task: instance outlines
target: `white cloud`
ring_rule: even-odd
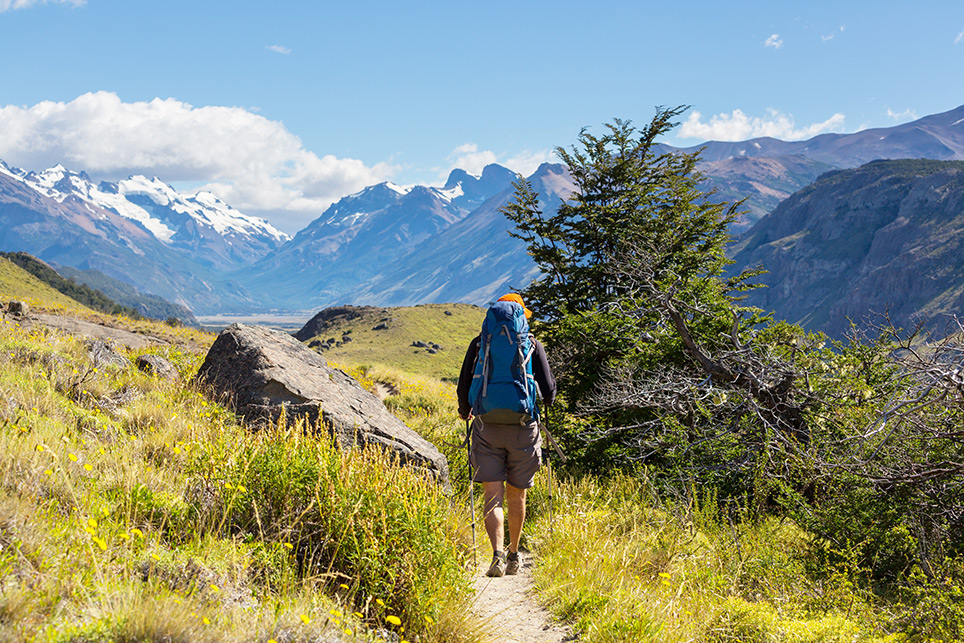
[[[825,121],[800,128],[797,127],[792,115],[783,114],[773,109],[768,109],[765,117],[751,117],[738,109],[729,114],[718,114],[711,117],[708,122],[704,122],[701,112],[692,112],[680,128],[679,138],[696,138],[704,140],[727,141],[740,141],[758,137],[771,137],[783,140],[804,140],[828,131],[840,131],[844,123],[844,114],[836,113]]]
[[[964,30],[962,30],[957,36],[955,39],[954,43],[957,44],[961,43],[964,39]]]
[[[293,51],[289,48],[281,45],[270,45],[265,48],[273,52],[285,55],[289,54]]]
[[[828,41],[834,39],[837,34],[837,32],[832,32],[832,33],[826,36],[821,35],[821,39],[824,41]],[[841,25],[839,28],[839,33],[843,33],[845,30],[845,26]]]
[[[294,233],[320,214],[334,200],[391,176],[396,169],[383,162],[370,167],[358,160],[317,155],[303,147],[302,141],[281,124],[242,108],[213,106],[197,107],[172,99],[125,103],[113,92],[87,93],[67,103],[46,101],[30,107],[10,106],[0,107],[0,158],[12,165],[38,171],[61,162],[70,169],[84,170],[98,179],[118,179],[134,173],[156,176],[167,182],[185,182],[210,190],[242,212],[263,216],[285,231]]]
[[[451,167],[440,176],[443,181],[454,168],[462,169],[472,174],[480,175],[486,165],[496,163],[525,176],[529,176],[543,163],[551,160],[552,153],[548,151],[533,151],[525,150],[504,159],[490,150],[484,150],[480,151],[475,143],[466,143],[454,149],[447,157]]]
[[[559,162],[554,157],[555,153],[547,150],[532,152],[525,150],[504,161],[506,162],[501,164],[510,169],[527,177],[534,173],[542,163],[551,162]]]
[[[456,148],[449,154],[448,159],[452,165],[452,169],[459,168],[464,170],[469,173],[479,175],[485,166],[497,162],[497,157],[495,153],[487,150],[483,151],[479,151],[477,145],[473,143],[466,143]]]
[[[12,10],[29,8],[36,5],[49,4],[68,4],[74,6],[81,6],[85,4],[87,0],[0,0],[0,12]]]
[[[778,49],[782,47],[783,41],[778,34],[774,33],[769,36],[763,43],[765,47],[772,47]]]
[[[887,108],[887,117],[900,122],[915,120],[918,118],[916,111],[911,108],[908,108],[901,112],[895,112],[889,108]]]

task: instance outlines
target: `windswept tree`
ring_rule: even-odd
[[[704,177],[696,170],[698,155],[665,151],[656,141],[670,130],[685,107],[658,109],[652,121],[640,131],[627,121],[615,120],[600,137],[583,130],[575,147],[557,149],[577,187],[571,198],[552,213],[543,212],[531,187],[523,180],[517,184],[516,199],[502,210],[515,224],[515,236],[526,242],[543,275],[526,289],[527,300],[543,322],[542,333],[552,349],[567,396],[567,411],[582,415],[582,432],[596,439],[584,445],[587,466],[609,466],[612,459],[675,458],[681,448],[707,438],[690,389],[701,389],[695,400],[723,399],[728,389],[742,390],[754,403],[753,412],[769,404],[775,421],[784,422],[800,409],[778,410],[786,395],[788,372],[757,358],[752,371],[746,371],[747,359],[734,361],[733,356],[746,353],[746,338],[758,319],[753,311],[740,307],[739,300],[748,274],[726,279],[728,228],[742,204],[721,202],[700,187]],[[728,456],[749,465],[746,448]]]
[[[937,344],[900,333],[888,323],[840,343],[769,318],[740,304],[753,272],[727,276],[727,230],[741,204],[721,202],[703,188],[696,155],[668,151],[657,143],[686,108],[658,109],[652,121],[639,131],[629,121],[613,121],[600,136],[582,130],[574,147],[556,149],[576,184],[574,194],[554,212],[544,212],[530,184],[519,180],[514,201],[503,208],[543,274],[526,289],[527,304],[534,310],[561,386],[563,413],[556,413],[556,427],[578,466],[603,471],[624,463],[644,462],[667,489],[686,490],[695,486],[767,511],[789,510],[836,556],[857,559],[877,577],[899,578],[919,563],[935,574],[947,554],[964,553],[964,440],[959,427],[964,423],[964,329]]]

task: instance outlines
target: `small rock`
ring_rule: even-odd
[[[437,354],[437,349],[431,348],[429,348],[427,352],[430,354]]]
[[[179,375],[175,367],[167,360],[161,357],[154,355],[147,354],[138,356],[135,360],[135,364],[140,370],[163,379],[174,380],[178,379]]]
[[[441,350],[441,346],[439,344],[435,343],[433,343],[430,347],[436,351]]]
[[[383,322],[382,322],[373,327],[372,330],[375,331],[385,330],[388,329],[388,324]]]
[[[324,342],[320,342],[322,341],[315,339],[317,340],[312,340],[308,345],[309,348],[315,348],[322,347]]]
[[[413,341],[412,346],[419,348],[429,348],[430,346],[426,342],[420,341]]]
[[[352,337],[349,335],[343,335],[342,338],[342,343],[347,343],[353,341]]]
[[[15,301],[17,300],[8,302],[7,310],[9,314],[21,317],[26,317],[29,313],[29,305],[22,301]]]
[[[93,340],[88,342],[88,349],[93,363],[95,367],[112,366],[122,369],[128,368],[131,364],[130,360],[116,351],[111,345],[101,340]]]
[[[450,310],[446,310],[445,309],[444,314],[448,316],[452,316],[453,314]]]

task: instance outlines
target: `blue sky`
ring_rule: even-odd
[[[615,117],[646,123],[657,105],[693,105],[670,143],[689,146],[711,138],[737,140],[767,134],[786,139],[892,125],[964,104],[964,2],[908,2],[721,2],[657,3],[609,0],[590,2],[409,2],[66,0],[0,0],[0,160],[35,171],[59,163],[108,180],[136,173],[155,175],[181,188],[208,188],[247,213],[263,216],[290,233],[302,228],[335,199],[374,182],[437,183],[456,165],[476,172],[493,160],[525,173],[550,156],[554,146],[571,144],[582,127],[598,127]]]

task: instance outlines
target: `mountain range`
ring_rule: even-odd
[[[93,183],[85,173],[58,166],[36,174],[0,163],[0,250],[27,251],[53,265],[76,267],[76,279],[98,272],[190,308],[197,314],[307,311],[338,304],[404,305],[437,302],[487,303],[504,290],[524,287],[538,272],[521,242],[507,235],[511,226],[498,209],[512,197],[515,173],[501,166],[489,165],[478,175],[454,169],[443,186],[399,186],[389,182],[370,186],[335,203],[291,239],[263,220],[242,214],[210,193],[182,194],[159,179],[135,176],[122,181]],[[667,152],[702,150],[700,168],[719,199],[747,199],[745,216],[734,224],[733,234],[751,234],[795,195],[824,175],[877,159],[902,158],[964,159],[964,106],[894,127],[843,134],[825,134],[806,141],[787,142],[765,137],[741,142],[710,142],[694,148],[662,147]],[[529,177],[545,209],[551,211],[573,191],[573,184],[562,165],[545,164]],[[749,241],[733,251],[746,259]]]
[[[874,160],[918,158],[941,160],[964,160],[964,105],[952,110],[888,128],[874,128],[848,134],[827,133],[802,141],[784,141],[768,137],[761,137],[738,142],[713,141],[687,148],[662,147],[665,151],[702,152],[700,168],[707,176],[706,187],[717,187],[721,196],[729,200],[746,198],[746,214],[737,221],[733,232],[743,232],[791,194],[811,183],[822,173],[829,170],[853,168]]]
[[[830,172],[783,202],[732,246],[733,271],[762,266],[768,271],[755,280],[767,287],[750,291],[745,301],[812,330],[822,330],[835,337],[843,336],[852,322],[862,325],[885,313],[898,327],[911,328],[922,315],[930,328],[941,331],[951,315],[964,314],[964,161],[894,160],[872,162],[855,169]]]

